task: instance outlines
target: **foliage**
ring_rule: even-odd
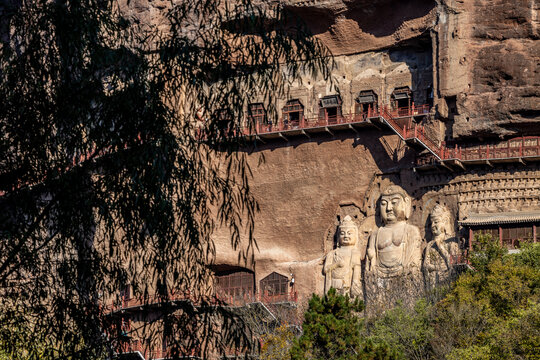
[[[491,360],[489,352],[489,347],[485,346],[480,346],[474,345],[469,347],[465,348],[454,349],[446,358],[448,360],[459,360],[463,359],[474,360]]]
[[[380,316],[370,328],[371,339],[376,342],[380,342],[388,344],[392,349],[396,349],[402,357],[409,359],[428,359],[431,351],[431,342],[434,330],[431,324],[432,307],[424,300],[420,300],[415,304],[414,309],[410,309],[402,305],[399,305]]]
[[[538,325],[538,315],[540,279],[539,254],[535,247],[525,247],[520,254],[503,256],[491,256],[491,261],[481,268],[483,271],[470,272],[461,276],[457,281],[453,290],[436,306],[436,338],[435,353],[440,355],[450,353],[449,358],[458,358],[467,354],[475,354],[476,358],[504,359],[513,358],[533,358],[540,350],[540,333]],[[489,245],[488,249],[496,247]],[[489,250],[495,253],[501,252]]]
[[[263,335],[261,340],[262,344],[259,358],[262,360],[286,360],[290,359],[289,353],[295,339],[295,335],[290,325],[285,323],[284,323],[271,333]]]
[[[522,266],[528,266],[533,268],[540,269],[540,243],[532,243],[534,244],[522,243],[521,246],[520,252],[509,255],[509,257],[513,259],[514,264]]]
[[[165,299],[175,290],[188,291],[200,301],[211,292],[209,268],[215,253],[211,233],[218,226],[230,229],[231,247],[244,249],[239,258],[247,260],[256,244],[251,236],[257,205],[249,190],[250,171],[243,152],[234,151],[244,144],[236,135],[247,104],[257,94],[270,109],[274,98],[284,95],[286,82],[297,80],[301,74],[328,77],[326,49],[281,9],[260,8],[249,1],[193,0],[182,1],[162,14],[162,23],[152,26],[137,18],[124,15],[132,13],[113,0],[66,1],[7,1],[1,8],[0,47],[0,176],[0,279],[1,349],[11,354],[10,346],[32,358],[94,358],[111,355],[118,334],[104,334],[103,327],[111,321],[103,304],[114,300],[120,290],[130,284],[135,295],[148,299],[149,293]],[[226,309],[213,306],[194,306],[182,301],[173,309],[164,309],[163,326],[155,332],[170,334],[169,344],[200,349],[203,356],[212,350],[250,347],[250,335],[244,333],[245,327]],[[46,344],[55,350],[43,353],[28,343],[6,335],[15,329],[32,332],[35,344]],[[223,120],[214,114],[227,114]]]
[[[291,359],[340,359],[344,360],[363,359],[396,359],[396,354],[383,343],[375,343],[370,340],[366,341],[362,339],[361,334],[363,324],[358,314],[364,310],[364,303],[357,298],[352,300],[347,296],[339,295],[332,287],[325,296],[321,297],[314,295],[309,302],[309,307],[305,314],[305,320],[303,324],[303,334],[295,343],[291,351]]]
[[[533,259],[540,254],[533,247],[525,249],[517,256],[518,262],[514,261],[515,256],[502,257],[503,252],[494,245],[487,245],[486,256],[479,254],[473,257],[477,259],[482,258],[490,259],[488,263],[478,267],[478,271],[466,273],[458,279],[453,290],[446,298],[443,305],[450,303],[468,303],[480,309],[487,314],[492,314],[497,317],[512,315],[518,310],[529,306],[529,301],[537,301],[540,282],[540,267],[534,267],[524,264],[522,259],[529,259],[528,263],[535,264],[538,260]]]
[[[398,352],[402,359],[445,359],[449,360],[462,359],[537,359],[540,352],[540,293],[540,255],[538,244],[523,247],[520,253],[504,255],[504,251],[489,238],[481,238],[474,254],[475,270],[467,272],[461,275],[442,299],[433,305],[421,299],[411,308],[401,305],[369,321],[365,331],[366,337],[376,343],[382,341]]]
[[[480,273],[484,273],[488,265],[496,259],[500,259],[508,251],[501,246],[496,240],[492,238],[491,234],[480,234],[475,236],[473,244],[473,250],[469,256],[469,260],[473,268]]]

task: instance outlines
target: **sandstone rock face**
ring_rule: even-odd
[[[437,1],[419,0],[402,2],[389,0],[367,1],[286,1],[287,6],[306,21],[316,35],[337,55],[351,54],[391,48],[402,48],[407,41],[426,33],[431,33],[432,40],[434,96],[439,116],[446,121],[446,138],[465,139],[474,136],[496,137],[532,134],[539,131],[537,121],[540,117],[540,75],[539,71],[540,47],[538,28],[538,17],[540,6],[537,1],[523,0],[509,2],[504,0],[441,0]]]
[[[511,2],[499,0],[492,1],[476,0],[474,1],[446,1],[439,8],[438,22],[435,26],[439,48],[438,55],[441,60],[438,64],[440,114],[450,120],[452,130],[447,134],[455,138],[475,136],[504,136],[537,134],[540,129],[537,122],[540,117],[540,74],[539,70],[540,46],[538,31],[538,16],[540,5],[535,1],[520,0]]]
[[[379,0],[374,1],[368,0],[346,1],[318,0],[296,1],[281,1],[281,3],[303,19],[315,35],[319,37],[330,49],[334,55],[352,54],[390,47],[401,41],[413,38],[423,33],[430,28],[436,16],[436,2],[432,0],[413,0],[409,1]]]
[[[366,130],[362,135],[362,141],[358,142],[351,133],[337,133],[335,137],[323,135],[310,141],[300,138],[285,142],[277,142],[258,146],[258,150],[249,156],[254,176],[252,180],[253,193],[260,203],[260,211],[256,217],[255,237],[258,249],[254,251],[254,263],[238,263],[238,252],[231,249],[228,231],[217,232],[215,238],[217,250],[216,264],[230,264],[244,266],[254,271],[256,285],[273,271],[289,277],[293,273],[296,289],[302,297],[309,297],[312,292],[322,293],[324,288],[323,264],[325,255],[335,247],[337,241],[334,237],[338,223],[337,215],[343,215],[339,208],[348,207],[358,210],[352,217],[360,225],[358,229],[358,242],[366,247],[369,234],[375,225],[374,214],[366,210],[374,207],[373,199],[366,199],[375,174],[382,169],[394,168],[394,156],[390,150],[399,146],[398,139],[393,135],[382,140],[378,130]],[[401,161],[408,162],[412,160],[410,151]],[[261,155],[265,161],[259,164]]]
[[[281,109],[287,100],[296,98],[303,104],[305,117],[316,117],[320,108],[320,98],[332,94],[340,94],[343,113],[354,113],[360,91],[371,90],[378,96],[379,104],[392,106],[392,93],[397,88],[410,87],[415,104],[433,103],[433,116],[423,122],[439,141],[446,140],[481,143],[490,139],[540,134],[540,90],[538,26],[539,4],[535,1],[473,0],[403,1],[391,0],[349,1],[341,0],[285,1],[279,2],[306,22],[314,34],[324,42],[336,56],[335,83],[332,89],[322,80],[305,78],[302,84],[292,84],[288,99],[279,99],[277,108]],[[323,258],[339,247],[333,235],[341,218],[356,211],[360,253],[365,255],[369,237],[382,225],[377,212],[377,202],[382,188],[390,184],[402,186],[412,199],[411,226],[419,227],[425,254],[437,254],[432,249],[445,248],[454,261],[463,249],[467,234],[457,224],[472,214],[517,211],[534,212],[540,210],[539,168],[515,166],[513,170],[495,169],[467,170],[459,175],[440,173],[416,173],[410,167],[414,151],[405,147],[398,137],[374,129],[354,135],[343,134],[323,140],[295,138],[288,143],[263,145],[252,157],[265,156],[267,162],[254,168],[254,190],[261,205],[255,232],[260,250],[249,267],[254,270],[256,283],[273,271],[292,277],[301,296],[324,290]],[[430,243],[430,211],[440,205],[451,212],[450,227],[457,236],[445,238],[437,245]],[[424,268],[445,267],[446,275],[426,270],[431,283],[450,274],[448,259],[433,257],[433,264],[424,262]],[[236,261],[234,253],[222,245],[221,259],[224,263]],[[226,244],[227,234],[220,233],[217,244]],[[398,283],[411,283],[417,277],[413,276]]]
[[[439,119],[443,121],[447,140],[467,141],[473,137],[495,138],[534,134],[540,130],[538,123],[540,116],[540,45],[538,32],[540,4],[537,0],[407,0],[279,0],[271,3],[281,5],[305,22],[312,32],[337,56],[349,56],[357,54],[382,54],[392,51],[402,51],[413,43],[417,50],[430,52],[433,64],[431,84],[433,100]],[[170,5],[163,1],[152,1],[139,0],[119,3],[128,18],[139,23],[148,23],[163,27],[164,15]],[[419,44],[417,39],[428,37],[430,44]],[[407,65],[414,70],[417,66],[413,61]],[[354,73],[361,73],[364,69],[358,68]]]

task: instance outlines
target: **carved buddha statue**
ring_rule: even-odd
[[[419,230],[416,226],[408,224],[407,221],[410,216],[411,210],[411,200],[403,189],[398,186],[392,185],[385,189],[380,198],[379,206],[380,214],[383,226],[375,230],[370,236],[367,253],[368,257],[367,271],[375,273],[379,278],[386,278],[414,272],[420,269],[422,252],[421,247],[422,241]]]
[[[342,294],[348,294],[353,297],[362,294],[361,277],[361,252],[357,249],[356,245],[358,241],[358,229],[356,224],[352,221],[351,217],[347,215],[340,223],[337,233],[338,243],[338,247],[327,254],[324,262],[323,273],[325,276],[325,293],[332,287]]]
[[[427,284],[434,285],[443,281],[447,281],[453,269],[453,265],[459,252],[459,245],[457,239],[454,235],[454,228],[451,221],[451,216],[449,210],[444,206],[440,205],[436,205],[433,209],[430,215],[431,223],[431,231],[434,239],[428,243],[424,252],[424,257],[422,269],[424,274],[425,280]]]

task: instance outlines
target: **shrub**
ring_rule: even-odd
[[[364,303],[358,299],[352,300],[347,296],[337,294],[336,289],[330,289],[328,293],[322,297],[314,295],[309,302],[309,307],[305,315],[305,320],[303,324],[303,335],[296,340],[291,352],[291,360],[298,360],[310,359],[315,360],[331,360],[394,359],[398,358],[397,353],[391,349],[384,343],[377,343],[362,337],[363,322],[359,317],[359,313],[364,310]]]

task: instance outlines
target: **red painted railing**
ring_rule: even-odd
[[[297,292],[293,290],[285,294],[269,294],[268,292],[260,293],[247,293],[240,296],[234,296],[226,294],[218,294],[214,299],[215,304],[219,302],[231,306],[242,306],[250,303],[259,302],[267,304],[273,304],[283,302],[297,302],[298,298]],[[141,340],[132,339],[128,341],[120,343],[117,348],[117,353],[121,353],[140,352],[145,359],[158,359],[171,357],[171,349],[161,346],[153,348],[145,342]],[[163,298],[157,296],[145,297],[147,298],[136,297],[124,299],[118,304],[110,308],[112,310],[119,310],[163,302]],[[171,294],[168,301],[192,299],[188,291],[183,293]],[[193,349],[190,355],[195,357],[198,353],[198,349]]]
[[[530,136],[511,139],[494,144],[483,144],[460,146],[456,145],[452,146],[448,146],[443,142],[440,151],[440,160],[447,160],[472,161],[492,161],[510,159],[520,159],[530,157],[540,158],[540,136]],[[418,157],[415,164],[419,166],[433,164],[435,159],[432,157]]]
[[[523,137],[515,138],[495,144],[472,145],[460,147],[456,145],[450,148],[446,147],[444,149],[444,159],[454,159],[466,161],[469,160],[488,160],[513,158],[532,157],[540,156],[540,137],[536,136],[529,136],[527,137]]]
[[[236,306],[241,306],[250,303],[256,302],[260,302],[268,304],[282,302],[297,302],[298,298],[298,295],[296,291],[293,290],[289,292],[284,294],[269,294],[268,292],[260,293],[247,293],[240,295],[219,294],[218,297],[219,299],[229,305]]]
[[[441,145],[437,145],[435,141],[430,139],[426,134],[425,127],[416,124],[411,128],[404,128],[404,139],[416,139],[420,141],[430,150],[435,153],[440,157],[443,149]]]
[[[296,291],[291,291],[285,294],[269,294],[268,292],[260,293],[247,293],[240,295],[218,294],[213,297],[206,298],[205,302],[219,304],[220,303],[233,306],[241,306],[249,303],[258,302],[268,303],[287,302],[297,302],[298,297]],[[188,291],[186,292],[178,292],[172,293],[166,298],[157,295],[153,295],[144,297],[136,297],[124,298],[120,301],[111,305],[105,307],[105,312],[114,312],[134,308],[178,301],[188,300],[195,304],[200,304],[202,299],[197,298]]]
[[[442,152],[442,147],[436,143],[436,141],[430,139],[426,134],[424,126],[413,123],[411,118],[406,119],[405,122],[394,116],[392,112],[385,107],[380,110],[380,116],[389,126],[389,127],[405,141],[415,139],[417,140],[438,159],[443,159],[439,156]],[[424,109],[424,105],[420,108]]]
[[[189,291],[185,292],[172,292],[169,296],[165,298],[161,296],[157,295],[142,296],[123,298],[118,302],[112,304],[105,307],[105,312],[113,312],[127,309],[131,308],[144,306],[170,302],[174,301],[189,300],[195,303],[200,302],[200,299],[193,297]]]
[[[243,129],[243,135],[249,135],[275,133],[285,131],[323,127],[342,124],[359,123],[364,122],[369,118],[378,116],[376,111],[370,111],[369,113],[355,114],[345,114],[338,116],[327,118],[307,118],[303,117],[297,121],[284,121],[280,119],[277,124],[257,124],[251,129]]]
[[[401,129],[404,125],[411,127],[412,122],[411,117],[421,115],[428,115],[431,108],[427,105],[413,105],[410,107],[395,109],[391,110],[384,106],[375,109],[369,108],[367,112],[356,114],[344,114],[327,118],[322,118],[318,117],[312,118],[306,118],[302,116],[298,121],[285,121],[281,119],[275,124],[263,124],[257,123],[250,129],[246,128],[242,129],[242,135],[250,135],[274,133],[292,130],[316,128],[342,124],[348,124],[364,122],[370,118],[379,117],[384,112],[386,118],[392,119]],[[400,119],[405,117],[407,119]]]

